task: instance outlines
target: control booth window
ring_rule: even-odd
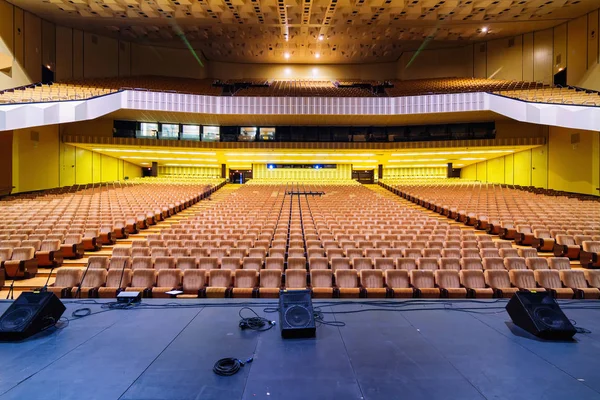
[[[144,122],[140,123],[140,129],[138,132],[137,137],[142,138],[157,138],[159,129],[158,123],[149,123]]]
[[[256,127],[240,127],[240,132],[238,136],[238,141],[243,142],[250,142],[255,141],[256,137],[257,129]]]
[[[181,140],[192,140],[196,141],[200,140],[200,126],[196,125],[183,125],[182,128]]]
[[[177,140],[179,137],[179,124],[162,124],[162,129],[160,133],[160,139],[173,139]]]
[[[274,141],[275,139],[275,128],[260,128],[260,133],[259,137],[261,141]]]
[[[216,142],[220,141],[220,127],[216,126],[203,126],[202,141],[205,142]]]

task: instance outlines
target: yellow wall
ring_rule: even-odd
[[[596,189],[600,186],[599,176],[600,172],[600,134],[596,132],[582,131],[571,129],[555,127],[550,127],[550,133],[548,161],[549,169],[548,177],[549,187],[558,190],[596,195],[600,194]],[[579,134],[580,142],[575,144],[571,144],[572,134]]]
[[[468,166],[461,169],[461,179],[472,180],[477,180],[482,182],[493,183],[512,184],[524,186],[532,186],[548,188],[547,157],[547,147],[546,145],[500,157],[494,158],[474,164]]]
[[[553,80],[553,29],[546,29],[546,30],[534,32],[533,65],[533,80],[536,82],[542,82],[546,84],[551,84]]]
[[[523,80],[523,36],[507,38],[489,41],[487,44],[487,78],[513,80]],[[509,42],[513,44],[509,48]]]
[[[396,73],[397,63],[393,62],[389,63],[371,64],[341,64],[337,65],[329,64],[320,64],[316,65],[304,64],[246,64],[219,62],[212,61],[209,64],[208,76],[219,79],[260,78],[283,79],[339,79],[343,78],[350,79],[396,79]]]
[[[96,183],[120,180],[127,176],[131,178],[141,176],[141,168],[125,161],[61,143],[58,124],[14,131],[12,135],[12,184],[15,188],[13,192],[25,192],[79,184]]]
[[[410,177],[447,177],[447,168],[443,167],[432,167],[430,168],[384,168],[383,173],[383,178],[388,179]]]
[[[207,63],[199,51],[195,52],[205,66],[201,66],[188,49],[174,49],[163,47],[131,44],[131,75],[155,75],[172,76],[201,79],[208,76],[208,70]]]
[[[573,84],[580,81],[588,68],[588,54],[587,31],[587,24],[588,16],[585,15],[568,23],[567,34],[568,57],[567,81]]]
[[[206,177],[221,177],[221,167],[187,167],[165,166],[158,166],[158,176],[183,175],[192,175]]]
[[[0,57],[7,57],[9,61],[12,58],[11,67],[0,70],[0,90],[12,87],[22,86],[31,82],[23,66],[23,42],[22,37],[23,29],[19,35],[17,28],[22,28],[23,20],[23,12],[14,12],[15,7],[3,0],[0,0]]]
[[[445,77],[473,77],[473,46],[466,46],[447,49],[425,50],[415,55],[416,52],[404,52],[399,59],[397,77],[399,79],[415,79]]]
[[[338,164],[336,169],[275,169],[271,170],[267,169],[267,164],[253,164],[253,179],[274,179],[284,181],[294,182],[304,180],[348,180],[352,179],[352,168],[351,164]]]

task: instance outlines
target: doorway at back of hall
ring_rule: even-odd
[[[248,180],[252,179],[252,170],[238,170],[230,169],[229,172],[229,183],[234,184],[243,184],[247,182]]]

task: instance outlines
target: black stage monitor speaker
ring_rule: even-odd
[[[506,305],[506,309],[511,318],[516,325],[538,337],[548,340],[567,340],[572,338],[577,331],[570,321],[561,310],[559,306],[553,298],[547,293],[540,292],[536,293],[521,291],[515,294]]]
[[[0,318],[0,341],[16,341],[24,339],[45,329],[55,324],[60,318],[65,311],[65,307],[61,301],[51,292],[24,292],[17,298]]]
[[[280,326],[282,338],[301,338],[314,337],[316,333],[316,329],[311,298],[311,290],[294,290],[292,291],[281,291],[279,298]]]

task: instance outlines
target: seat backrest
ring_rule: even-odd
[[[223,257],[221,260],[221,268],[224,269],[234,270],[241,269],[242,267],[242,259],[241,259],[237,257]]]
[[[506,257],[508,258],[504,258],[504,264],[506,269],[509,270],[515,270],[517,269],[522,270],[527,269],[527,266],[525,262],[525,259],[520,257]]]
[[[333,285],[332,280],[333,274],[331,270],[325,269],[313,269],[310,271],[311,283],[312,287],[317,288],[331,288]]]
[[[162,287],[175,288],[181,286],[183,274],[181,270],[175,269],[162,269],[157,272],[157,284],[156,282],[157,287]]]
[[[287,269],[285,275],[285,284],[286,288],[306,288],[306,281],[307,275],[305,269]]]
[[[183,271],[185,270],[192,269],[197,269],[196,259],[193,257],[178,257],[176,263],[176,268]]]
[[[510,279],[508,272],[504,269],[488,269],[484,271],[485,281],[487,285],[493,288],[508,288],[512,287]]]
[[[566,246],[574,245],[576,244],[573,236],[564,234],[557,234],[556,236],[556,240],[557,244],[562,245],[568,245]]]
[[[133,273],[131,285],[133,287],[137,287],[148,288],[153,287],[156,283],[156,271],[153,269],[134,269]]]
[[[552,269],[557,270],[567,270],[571,269],[571,266],[569,258],[565,257],[550,257],[548,260],[549,267]]]
[[[435,288],[434,271],[432,270],[411,270],[410,273],[410,280],[412,285],[417,288]]]
[[[559,275],[563,283],[566,287],[573,288],[581,289],[588,288],[588,285],[583,270],[579,269],[570,269],[568,270],[559,270]]]
[[[0,261],[6,261],[11,259],[12,255],[12,248],[0,248]]]
[[[383,271],[379,270],[368,269],[364,269],[359,272],[360,274],[360,278],[361,286],[365,288],[383,288],[384,284],[384,280]]]
[[[41,242],[40,251],[46,252],[55,251],[56,251],[60,249],[60,244],[61,244],[60,240],[56,239],[52,240],[51,238],[50,240],[46,239]]]
[[[336,284],[340,288],[358,288],[358,274],[356,270],[344,269],[339,269],[335,271]]]
[[[388,287],[393,288],[408,288],[410,284],[409,277],[409,272],[406,270],[387,270],[384,272],[385,276],[385,280]]]
[[[584,270],[584,275],[590,287],[599,288],[600,288],[600,270]]]
[[[460,281],[462,285],[468,288],[478,289],[479,288],[485,288],[486,286],[485,281],[484,274],[482,270],[460,270],[459,275]]]
[[[454,270],[434,270],[435,281],[437,285],[441,288],[460,288],[460,280],[458,271]]]
[[[494,248],[484,248],[480,250],[480,256],[483,260],[483,258],[498,257],[500,256],[498,249]]]
[[[397,265],[397,269],[403,269],[401,270],[411,271],[417,269],[416,259],[410,258],[400,258],[396,260]]]
[[[112,255],[115,256],[131,256],[131,254],[132,248],[127,246],[114,246],[112,250]]]
[[[378,269],[383,271],[396,268],[395,267],[393,258],[375,258],[375,266],[374,264],[375,269]]]
[[[224,270],[220,269],[210,269],[209,272],[209,287],[228,287],[231,285],[232,277],[232,271],[227,269]]]
[[[517,250],[517,255],[518,257],[527,258],[534,257],[538,257],[537,249],[533,248],[521,248]]]
[[[517,249],[511,248],[502,248],[498,250],[499,257],[503,258],[512,257],[519,257],[519,254]],[[498,255],[494,256],[492,257],[498,257]],[[536,249],[531,249],[534,250]]]
[[[105,269],[89,269],[83,278],[82,287],[90,287],[94,288],[99,287],[105,284],[106,282],[108,271]]]
[[[331,259],[331,268],[334,273],[338,270],[346,269],[350,269],[350,260],[346,258],[336,257]]]
[[[148,241],[143,239],[134,239],[136,240],[132,240],[132,244],[131,247],[134,248],[141,248],[148,247]]]
[[[88,267],[91,269],[102,269],[106,270],[109,268],[110,262],[111,261],[108,257],[102,256],[90,256],[88,259]],[[122,269],[122,265],[121,263],[121,267]]]
[[[132,248],[131,257],[141,257],[150,256],[151,254],[151,248],[147,247],[139,247],[135,248]]]
[[[123,271],[114,269],[113,270],[109,270],[107,275],[106,282],[106,287],[114,288],[118,288],[120,283],[122,288],[130,285],[132,278],[132,270],[128,269]]]
[[[466,270],[482,270],[484,267],[481,259],[477,257],[478,258],[474,258],[472,257],[470,258],[464,258],[460,259],[461,269]],[[500,265],[501,263],[503,269],[502,261],[500,259]]]
[[[328,262],[327,258],[321,257],[312,257],[310,258],[309,259],[309,268],[310,270],[319,269],[328,269]]]
[[[373,262],[371,258],[367,257],[357,257],[353,259],[352,263],[355,270],[360,271],[366,269],[372,269],[373,267]]]
[[[525,260],[526,264],[527,267],[532,270],[545,270],[549,268],[547,259],[542,257],[530,257]]]
[[[509,275],[511,283],[516,287],[529,289],[532,288],[536,288],[537,286],[535,278],[533,271],[525,269],[526,270],[518,269],[509,270]]]
[[[281,286],[281,282],[282,270],[280,269],[265,269],[260,271],[260,287],[269,288],[278,288]]]
[[[453,270],[458,271],[461,269],[460,264],[460,260],[457,258],[440,258],[439,263],[440,269],[445,270]]]
[[[187,269],[183,271],[183,289],[184,293],[188,294],[197,292],[205,286],[206,278],[206,271],[197,269]]]
[[[422,257],[422,258],[417,259],[416,263],[419,270],[429,270],[433,271],[438,269],[439,267],[437,258],[426,257]]]
[[[55,287],[62,288],[73,287],[78,286],[82,276],[83,270],[78,268],[61,267],[57,272],[55,281],[53,285]]]
[[[21,243],[21,247],[32,247],[36,250],[34,251],[39,251],[42,243],[40,240],[23,240]]]
[[[600,254],[600,241],[584,241],[583,240],[582,245],[583,250],[587,252]]]
[[[199,257],[198,259],[198,263],[199,269],[207,270],[218,269],[218,260],[217,258],[209,257]]]
[[[153,269],[153,261],[151,257],[133,257],[132,259],[132,263],[131,267],[133,270],[142,269]]]
[[[263,264],[263,259],[259,257],[245,257],[243,260],[242,264],[242,268],[244,269],[258,271],[262,268]]]
[[[282,257],[266,257],[265,262],[265,269],[274,269],[278,270],[283,271],[284,265],[284,258]]]
[[[236,270],[235,272],[234,287],[239,288],[253,288],[257,286],[257,281],[258,275],[256,270],[252,269],[242,269],[240,270]]]
[[[11,260],[15,260],[24,261],[33,259],[35,254],[35,249],[32,247],[15,247],[12,252],[12,256]]]
[[[559,271],[555,270],[545,269],[541,269],[539,270],[535,270],[534,273],[535,280],[536,280],[540,287],[547,288],[555,289],[563,287],[562,283],[560,279]]]

